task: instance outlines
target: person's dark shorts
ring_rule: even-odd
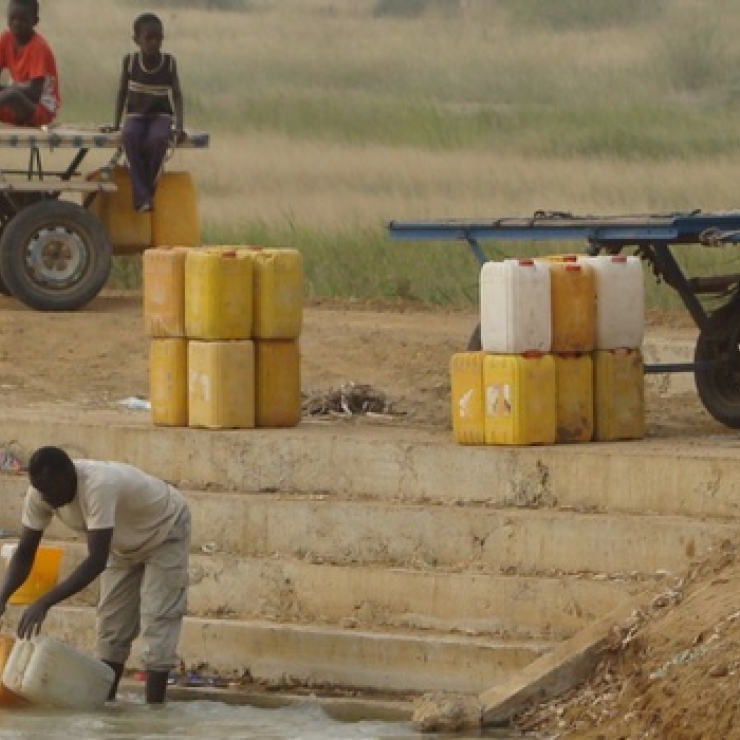
[[[54,114],[47,108],[41,104],[37,104],[36,109],[31,119],[23,122],[19,122],[14,111],[9,108],[0,108],[0,122],[15,126],[32,127],[40,128],[52,122],[54,118]]]

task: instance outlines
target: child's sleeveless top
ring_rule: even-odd
[[[160,61],[156,68],[149,70],[143,64],[141,53],[127,55],[128,83],[127,114],[142,115],[173,114],[173,108],[171,96],[175,67],[175,60],[170,54],[162,53]]]

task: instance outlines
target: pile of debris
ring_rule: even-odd
[[[346,382],[338,388],[322,391],[316,391],[304,394],[302,405],[303,416],[314,417],[348,418],[360,415],[375,418],[392,419],[404,414],[396,411],[384,392],[376,389],[370,385],[351,382]]]

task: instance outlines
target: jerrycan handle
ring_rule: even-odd
[[[36,645],[33,639],[18,639],[15,643],[10,653],[2,675],[2,682],[7,688],[16,693],[22,693],[23,689],[23,680],[25,676],[27,668],[34,654]]]

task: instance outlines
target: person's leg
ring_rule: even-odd
[[[125,668],[125,663],[116,662],[105,660],[101,661],[108,665],[114,672],[114,680],[109,691],[108,698],[107,696],[108,701],[112,701],[116,699],[118,687]]]
[[[172,120],[170,116],[156,116],[149,119],[149,123],[142,147],[146,176],[153,198],[158,180],[170,145]]]
[[[107,569],[100,577],[100,594],[97,612],[97,642],[96,653],[101,660],[109,665],[115,671],[115,679],[109,694],[109,701],[115,698],[119,682],[131,650],[131,646],[139,631],[139,600],[140,588],[144,570],[143,565],[129,563],[111,554]]]
[[[190,512],[184,509],[164,543],[146,560],[144,576],[141,586],[141,632],[144,643],[144,661],[147,671],[146,699],[149,704],[164,703],[166,696],[167,679],[170,671],[177,663],[177,650],[183,619],[187,609],[188,564],[190,541]]]
[[[10,111],[18,125],[32,125],[31,121],[37,109],[37,104],[28,97],[17,87],[11,85],[6,87],[0,91],[0,107]]]
[[[128,161],[134,208],[138,210],[150,206],[153,196],[151,183],[149,179],[144,142],[147,135],[147,119],[142,116],[130,116],[126,120],[121,133],[121,141]]]

